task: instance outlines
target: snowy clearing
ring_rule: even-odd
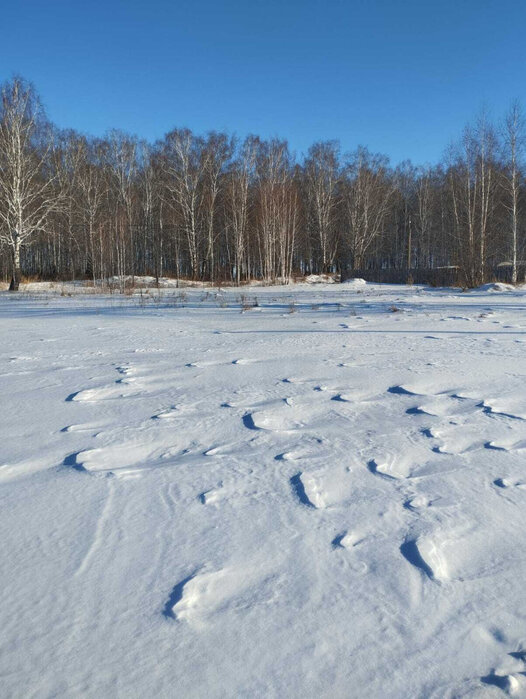
[[[51,293],[0,294],[2,408],[0,470],[1,565],[0,672],[4,697],[471,697],[526,696],[526,290],[497,285],[470,292],[358,283],[220,290],[167,290],[165,294],[62,297]]]

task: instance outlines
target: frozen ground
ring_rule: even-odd
[[[213,291],[198,289],[167,293],[161,298],[0,294],[0,375],[1,379],[0,462],[0,684],[2,697],[421,697],[471,697],[526,696],[526,291],[454,291],[352,284]]]

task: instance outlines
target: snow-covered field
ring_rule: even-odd
[[[526,289],[460,291],[352,284],[220,290],[191,289],[139,296],[0,295],[1,352],[0,487],[0,696],[5,697],[379,697],[488,697],[526,693]]]

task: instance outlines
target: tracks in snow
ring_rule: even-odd
[[[82,575],[88,568],[92,560],[96,553],[102,545],[107,525],[110,521],[113,513],[114,487],[113,483],[109,481],[107,495],[100,515],[98,517],[91,543],[87,550],[74,574],[74,578]]]

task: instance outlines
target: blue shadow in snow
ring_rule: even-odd
[[[505,692],[509,689],[509,684],[507,676],[499,676],[494,673],[490,673],[490,674],[481,678],[481,682],[487,685],[494,686]]]
[[[345,548],[341,543],[345,536],[346,536],[346,532],[343,533],[338,535],[333,539],[331,543],[333,548]]]
[[[305,488],[301,479],[301,472],[297,473],[297,474],[290,478],[290,484],[294,493],[300,502],[302,504],[310,508],[314,508],[313,503],[309,499],[306,493]]]
[[[400,547],[400,551],[404,558],[412,565],[417,568],[426,575],[430,579],[434,578],[432,569],[427,564],[422,557],[414,540],[406,540]]]
[[[187,583],[195,577],[195,572],[182,580],[174,586],[164,607],[162,613],[164,617],[171,619],[176,619],[173,609],[178,602],[182,599],[184,587]]]
[[[62,464],[63,466],[77,470],[77,471],[87,473],[87,469],[83,465],[77,461],[77,457],[82,452],[73,452],[65,457]]]
[[[247,429],[253,430],[257,430],[261,429],[254,423],[253,417],[251,413],[246,413],[242,418],[243,424]]]
[[[403,386],[395,385],[397,386],[392,386],[387,389],[387,392],[392,394],[401,395],[415,395],[414,393],[402,387]]]

